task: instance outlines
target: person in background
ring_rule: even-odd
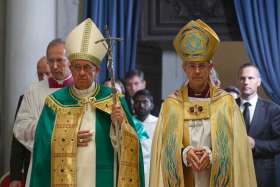
[[[148,134],[151,139],[152,139],[158,118],[152,115],[151,112],[153,109],[154,105],[153,101],[153,97],[149,91],[150,90],[144,89],[136,92],[133,97],[134,105],[133,103],[133,108],[135,112],[135,117],[139,120],[140,120]],[[145,182],[146,186],[149,186],[149,180],[150,160],[150,155],[151,154],[147,154],[148,158],[143,160],[145,160],[148,162],[144,163],[145,169]],[[150,153],[151,151],[151,144],[148,148],[148,152]]]
[[[233,86],[229,86],[225,88],[224,89],[224,90],[232,95],[235,100],[239,98],[240,96],[240,91],[237,87]]]
[[[26,148],[16,139],[14,135],[13,135],[11,147],[10,164],[10,182],[9,187],[22,187],[24,186],[24,182],[26,178],[30,159],[30,151]],[[50,69],[45,56],[41,57],[37,63],[37,72],[38,80],[41,81],[45,79],[47,79],[52,76],[51,75]],[[22,94],[19,99],[16,111],[15,117],[15,119],[23,98]]]
[[[37,63],[37,73],[38,79],[39,81],[46,80],[51,77],[51,73],[50,69],[46,56],[42,56],[44,57],[41,57]]]
[[[134,102],[133,106],[133,110],[134,108],[136,118],[140,120],[142,122],[150,137],[153,138],[154,128],[155,130],[157,120],[158,118],[157,117],[152,115],[151,112],[153,109],[154,108],[153,97],[148,89],[144,89],[136,92],[133,97]]]
[[[66,56],[65,44],[63,40],[59,39],[54,39],[47,45],[46,55],[52,76],[45,80],[38,82],[33,83],[28,89],[25,94],[21,105],[15,121],[13,132],[18,141],[22,144],[29,150],[33,152],[34,135],[35,133],[37,123],[45,101],[46,96],[63,87],[64,86],[73,84],[73,79],[69,67],[69,62]],[[26,186],[29,187],[29,183],[32,165],[32,160],[29,166],[27,178],[26,182]],[[32,153],[31,155],[31,161],[32,159]]]
[[[167,97],[163,102],[153,140],[150,170],[150,187],[167,187],[171,186],[184,187],[235,186],[233,187],[256,187],[256,181],[252,155],[241,113],[232,96],[210,81],[210,74],[213,64],[209,62],[213,57],[219,42],[219,38],[213,29],[199,19],[188,22],[179,32],[173,41],[173,44],[177,53],[182,59],[182,67],[188,78],[188,83]]]
[[[115,86],[118,92],[124,95],[125,95],[125,89],[123,83],[119,80],[115,80]],[[104,85],[110,87],[111,88],[112,87],[111,84],[111,80],[106,80],[104,83]]]
[[[144,78],[144,72],[138,69],[135,69],[130,71],[126,74],[125,79],[126,94],[126,98],[128,105],[129,108],[132,114],[134,113],[133,108],[133,100],[132,98],[134,94],[138,91],[146,88],[146,82]]]
[[[253,155],[254,161],[254,165],[256,174],[257,182],[258,187],[276,186],[275,162],[275,158],[280,152],[280,107],[276,104],[270,101],[265,100],[258,96],[258,89],[261,84],[261,79],[260,74],[258,69],[254,64],[246,63],[240,67],[238,74],[241,94],[241,97],[236,100],[244,117],[244,119],[246,126],[248,137]]]

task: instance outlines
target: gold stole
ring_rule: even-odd
[[[183,101],[184,114],[183,133],[183,146],[185,147],[189,145],[190,145],[189,139],[190,141],[189,130],[188,125],[184,125],[189,121],[187,120],[194,120],[209,119],[210,117],[210,101],[189,101],[187,88],[182,88],[181,90],[181,94]],[[194,182],[192,173],[190,168],[188,168],[184,166],[183,168],[184,172],[184,183],[189,187],[190,187],[194,186]]]
[[[56,113],[55,124],[53,129],[51,147],[51,183],[52,187],[76,187],[77,185],[76,179],[77,143],[77,135],[80,127],[82,116],[83,118],[85,104],[89,103],[99,109],[111,115],[112,96],[100,101],[95,101],[95,97],[91,98],[87,101],[82,101],[74,107],[72,106],[66,106],[60,105],[50,97],[46,97],[46,104]],[[120,129],[120,147],[118,153],[118,178],[117,187],[123,187],[127,186],[136,187],[140,187],[139,158],[139,141],[136,133],[129,123],[125,114],[124,121]]]
[[[246,178],[242,178],[239,173],[246,170],[238,168],[242,168],[249,166],[249,170],[253,172],[251,165],[251,153],[249,148],[247,149],[246,145],[241,148],[237,147],[241,144],[248,144],[246,135],[243,131],[244,126],[241,117],[240,112],[231,97],[219,88],[211,85],[210,92],[211,99],[210,103],[205,105],[199,102],[189,102],[187,90],[183,87],[165,100],[162,107],[153,142],[152,163],[151,174],[160,176],[162,171],[162,177],[157,177],[161,180],[154,180],[151,175],[151,181],[153,185],[162,184],[162,180],[165,187],[169,186],[184,187],[194,187],[193,177],[190,169],[183,166],[181,153],[182,149],[190,144],[189,139],[189,128],[183,123],[190,119],[210,118],[211,130],[212,160],[210,182],[210,187],[221,186],[226,186],[230,187],[240,183],[243,186],[249,186],[245,184],[255,184],[254,174],[248,173]],[[248,165],[242,158],[248,156]],[[203,114],[204,110],[208,111]],[[199,107],[201,106],[203,110]],[[233,163],[235,164],[233,168]]]
[[[120,149],[118,153],[118,164],[119,162],[118,179],[117,186],[120,187],[128,187],[126,186],[134,187],[138,187],[140,186],[139,159],[139,143],[140,143],[137,137],[137,135],[133,128],[130,126],[126,118],[125,117],[125,121],[122,125],[121,132],[120,145]]]
[[[227,130],[221,128],[229,128],[224,126],[224,124],[218,124],[219,121],[217,113],[221,111],[221,107],[220,103],[225,101],[220,100],[220,102],[217,100],[222,92],[217,87],[210,85],[210,97],[211,101],[206,102],[200,101],[188,101],[188,96],[187,89],[181,89],[182,96],[184,103],[184,120],[191,120],[208,119],[210,120],[211,128],[212,155],[212,160],[210,182],[210,186],[215,187],[215,180],[214,178],[220,175],[217,183],[224,183],[223,179],[226,180],[223,176],[232,176],[232,170],[229,168],[232,168],[232,161],[230,156],[226,164],[227,164],[228,169],[219,174],[219,167],[221,160],[219,159],[222,152],[217,146],[217,141],[218,137],[221,133],[227,133]],[[190,168],[184,167],[184,180],[185,184],[189,187],[193,187],[194,183],[192,173]],[[184,147],[189,145],[189,128],[186,126],[184,126],[184,130],[183,143]],[[231,144],[229,144],[223,148],[229,151],[229,155],[232,155],[231,148]],[[228,187],[232,186],[232,180],[227,185]],[[227,136],[230,142],[232,142],[230,136],[224,135]],[[211,116],[210,113],[212,111],[216,111],[211,113]],[[218,140],[219,143],[222,140]]]
[[[120,126],[120,131],[119,144],[120,146],[118,152],[118,170],[117,177],[118,175],[117,186],[120,187],[128,187],[126,186],[134,187],[138,187],[140,186],[140,182],[139,177],[140,179],[139,166],[140,168],[139,161],[139,144],[140,142],[138,138],[137,134],[133,128],[129,123],[127,117],[124,115],[124,121],[123,122]],[[110,114],[112,113],[111,109],[113,102],[112,97],[109,98],[109,99],[96,102],[96,108],[100,109],[101,110]],[[123,111],[124,114],[125,114],[125,112]],[[118,97],[120,96],[119,94]]]
[[[184,124],[189,120],[210,119],[212,124],[210,116],[210,102],[194,101],[189,102],[188,95],[188,91],[186,87],[182,87],[179,91],[176,92],[174,96],[171,96],[171,98],[166,100],[166,106],[163,112],[167,114],[167,119],[167,120],[164,120],[165,125],[163,126],[165,127],[164,132],[165,130],[163,141],[164,139],[163,145],[164,149],[168,148],[168,143],[172,137],[168,137],[171,132],[169,133],[171,124],[168,124],[168,120],[169,116],[168,115],[176,115],[176,124],[173,130],[175,133],[176,144],[179,145],[176,151],[176,158],[166,157],[163,154],[162,163],[164,165],[166,165],[164,160],[176,159],[176,172],[178,177],[177,179],[170,175],[170,171],[163,168],[163,177],[165,186],[169,186],[170,183],[173,186],[179,186],[181,187],[186,186],[190,187],[194,186],[193,176],[190,168],[183,166],[181,153],[182,149],[190,144],[189,139],[190,141],[189,131],[188,126]],[[216,91],[214,87],[210,86],[211,98]],[[173,112],[169,114],[171,108]],[[212,126],[211,129],[212,132]]]
[[[72,187],[76,186],[76,178],[77,144],[77,134],[79,130],[82,116],[83,112],[83,108],[80,107],[76,108],[64,108],[57,112],[57,116],[55,120],[55,125],[52,136],[52,143],[51,150],[52,148],[51,163],[52,172],[51,176],[52,182],[51,180],[52,187],[58,187],[63,186],[68,187]]]
[[[76,176],[77,178],[76,172],[77,150],[77,136],[80,126],[82,117],[84,113],[84,107],[77,105],[77,107],[68,107],[60,105],[54,101],[51,97],[46,97],[46,103],[56,114],[52,135],[51,146],[51,187],[74,187],[77,185]]]

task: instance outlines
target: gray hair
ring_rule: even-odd
[[[48,56],[48,52],[50,48],[59,44],[65,45],[64,39],[63,41],[61,38],[57,38],[49,42],[48,47],[47,45],[46,56]]]

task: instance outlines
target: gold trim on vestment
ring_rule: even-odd
[[[190,102],[184,102],[184,112],[185,120],[192,120],[209,119],[210,117],[210,102],[208,101],[192,101]]]
[[[234,187],[236,186],[241,187],[256,186],[255,176],[252,157],[252,152],[249,146],[243,120],[238,107],[231,96],[217,87],[210,85],[210,98],[211,102],[210,107],[211,142],[212,148],[212,158],[210,182],[210,187],[225,186]],[[178,90],[173,94],[167,97],[163,103],[154,135],[153,140],[150,173],[150,186],[171,187],[169,186],[184,187],[195,187],[191,169],[183,164],[182,159],[182,149],[191,143],[189,143],[189,129],[187,125],[188,121],[184,116],[183,107],[183,103],[189,100],[187,92],[187,85]]]
[[[170,115],[168,111],[172,108],[174,114],[178,115],[182,113],[183,115],[182,117],[183,121],[178,120],[177,123],[175,132],[176,134],[176,139],[179,146],[182,141],[182,147],[186,147],[190,145],[190,138],[188,122],[191,120],[195,120],[210,119],[210,102],[214,96],[214,87],[210,84],[210,97],[208,101],[200,101],[196,100],[194,101],[189,99],[187,86],[182,87],[171,96],[169,96],[172,100],[169,99],[165,101],[167,106],[172,106],[174,101],[178,107],[167,107],[165,112],[161,111],[165,114]],[[182,167],[176,170],[178,176],[184,176],[184,180],[179,182],[179,187],[185,186],[192,187],[194,186],[193,175],[192,170],[188,167],[183,166],[180,164],[181,156],[181,151],[176,153],[176,157],[178,160],[177,167]],[[165,186],[169,186],[169,182],[177,180],[171,179],[169,175],[165,175],[163,178],[164,180]],[[164,130],[164,132],[171,131],[169,130]],[[164,137],[164,142],[166,141]],[[165,142],[164,144],[168,146]],[[168,102],[172,101],[172,103]]]
[[[118,154],[118,164],[119,162],[118,179],[117,186],[120,187],[138,187],[140,186],[139,159],[139,141],[137,135],[135,131],[128,122],[127,118],[125,117],[124,121],[121,125],[121,133],[120,146],[120,150]]]
[[[81,45],[81,53],[86,53],[87,55],[89,46],[90,33],[91,35],[92,22],[90,21],[86,21],[84,25],[82,40]]]
[[[74,53],[71,53],[68,57],[69,61],[71,62],[77,59],[82,60],[86,60],[92,63],[92,64],[97,66],[98,67],[100,66],[101,62],[98,58],[92,55],[84,53],[78,52]]]
[[[46,102],[48,106],[56,112],[55,121],[52,135],[51,146],[51,187],[75,187],[77,183],[76,181],[77,171],[77,163],[76,165],[77,157],[77,136],[80,126],[82,115],[84,111],[82,107],[67,107],[69,108],[59,106],[49,97],[47,97]]]
[[[63,105],[52,97],[47,97],[46,103],[56,114],[55,124],[54,126],[52,138],[52,152],[51,157],[52,163],[51,176],[52,186],[75,187],[76,185],[76,175],[77,139],[77,135],[86,104],[89,104],[111,115],[113,102],[112,98],[112,94],[100,100],[96,100],[94,95],[86,100],[76,98],[78,102],[77,107]],[[118,187],[140,187],[139,158],[139,140],[135,131],[128,121],[126,115],[124,115],[124,121],[121,125],[120,132],[120,148],[118,154]],[[70,90],[70,95],[73,94]],[[120,94],[118,94],[119,99]]]
[[[77,97],[74,92],[73,87],[72,85],[69,89],[69,95],[74,98],[77,102],[80,100],[82,99],[78,97]],[[95,97],[97,93],[98,93],[100,89],[100,85],[98,84],[96,84],[92,92],[93,94],[89,97]]]
[[[112,94],[108,95],[108,96],[97,101],[96,102],[95,106],[97,106],[95,107],[109,114],[113,113],[112,112],[112,107],[113,103]],[[117,94],[117,98],[118,98],[122,95],[118,93]]]
[[[119,144],[120,146],[118,154],[118,179],[117,186],[120,187],[138,187],[140,186],[139,159],[139,141],[136,133],[132,126],[130,125],[126,116],[126,115],[124,115],[124,120],[122,124],[121,125],[120,132],[121,136]],[[106,98],[96,102],[95,107],[109,114],[113,113],[112,112],[112,106],[113,102],[112,95],[110,95]],[[121,94],[117,94],[118,102],[121,95]],[[125,114],[125,111],[123,109],[123,113]],[[116,127],[114,128],[118,128],[120,127]]]

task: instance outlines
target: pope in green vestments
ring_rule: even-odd
[[[148,136],[144,129],[142,124],[133,118],[128,109],[125,100],[123,96],[117,95],[118,104],[113,104],[112,90],[95,82],[96,75],[99,70],[99,66],[103,58],[107,51],[107,46],[106,42],[96,43],[94,42],[104,38],[96,26],[89,18],[74,29],[68,36],[66,40],[66,48],[71,65],[70,66],[74,81],[74,85],[70,87],[66,87],[55,92],[46,98],[44,106],[39,119],[35,135],[32,171],[30,185],[33,187],[54,187],[58,186],[69,187],[82,187],[86,186],[97,187],[109,187],[116,186],[121,187],[130,186],[134,187],[145,186],[142,150],[141,143],[148,139]]]

